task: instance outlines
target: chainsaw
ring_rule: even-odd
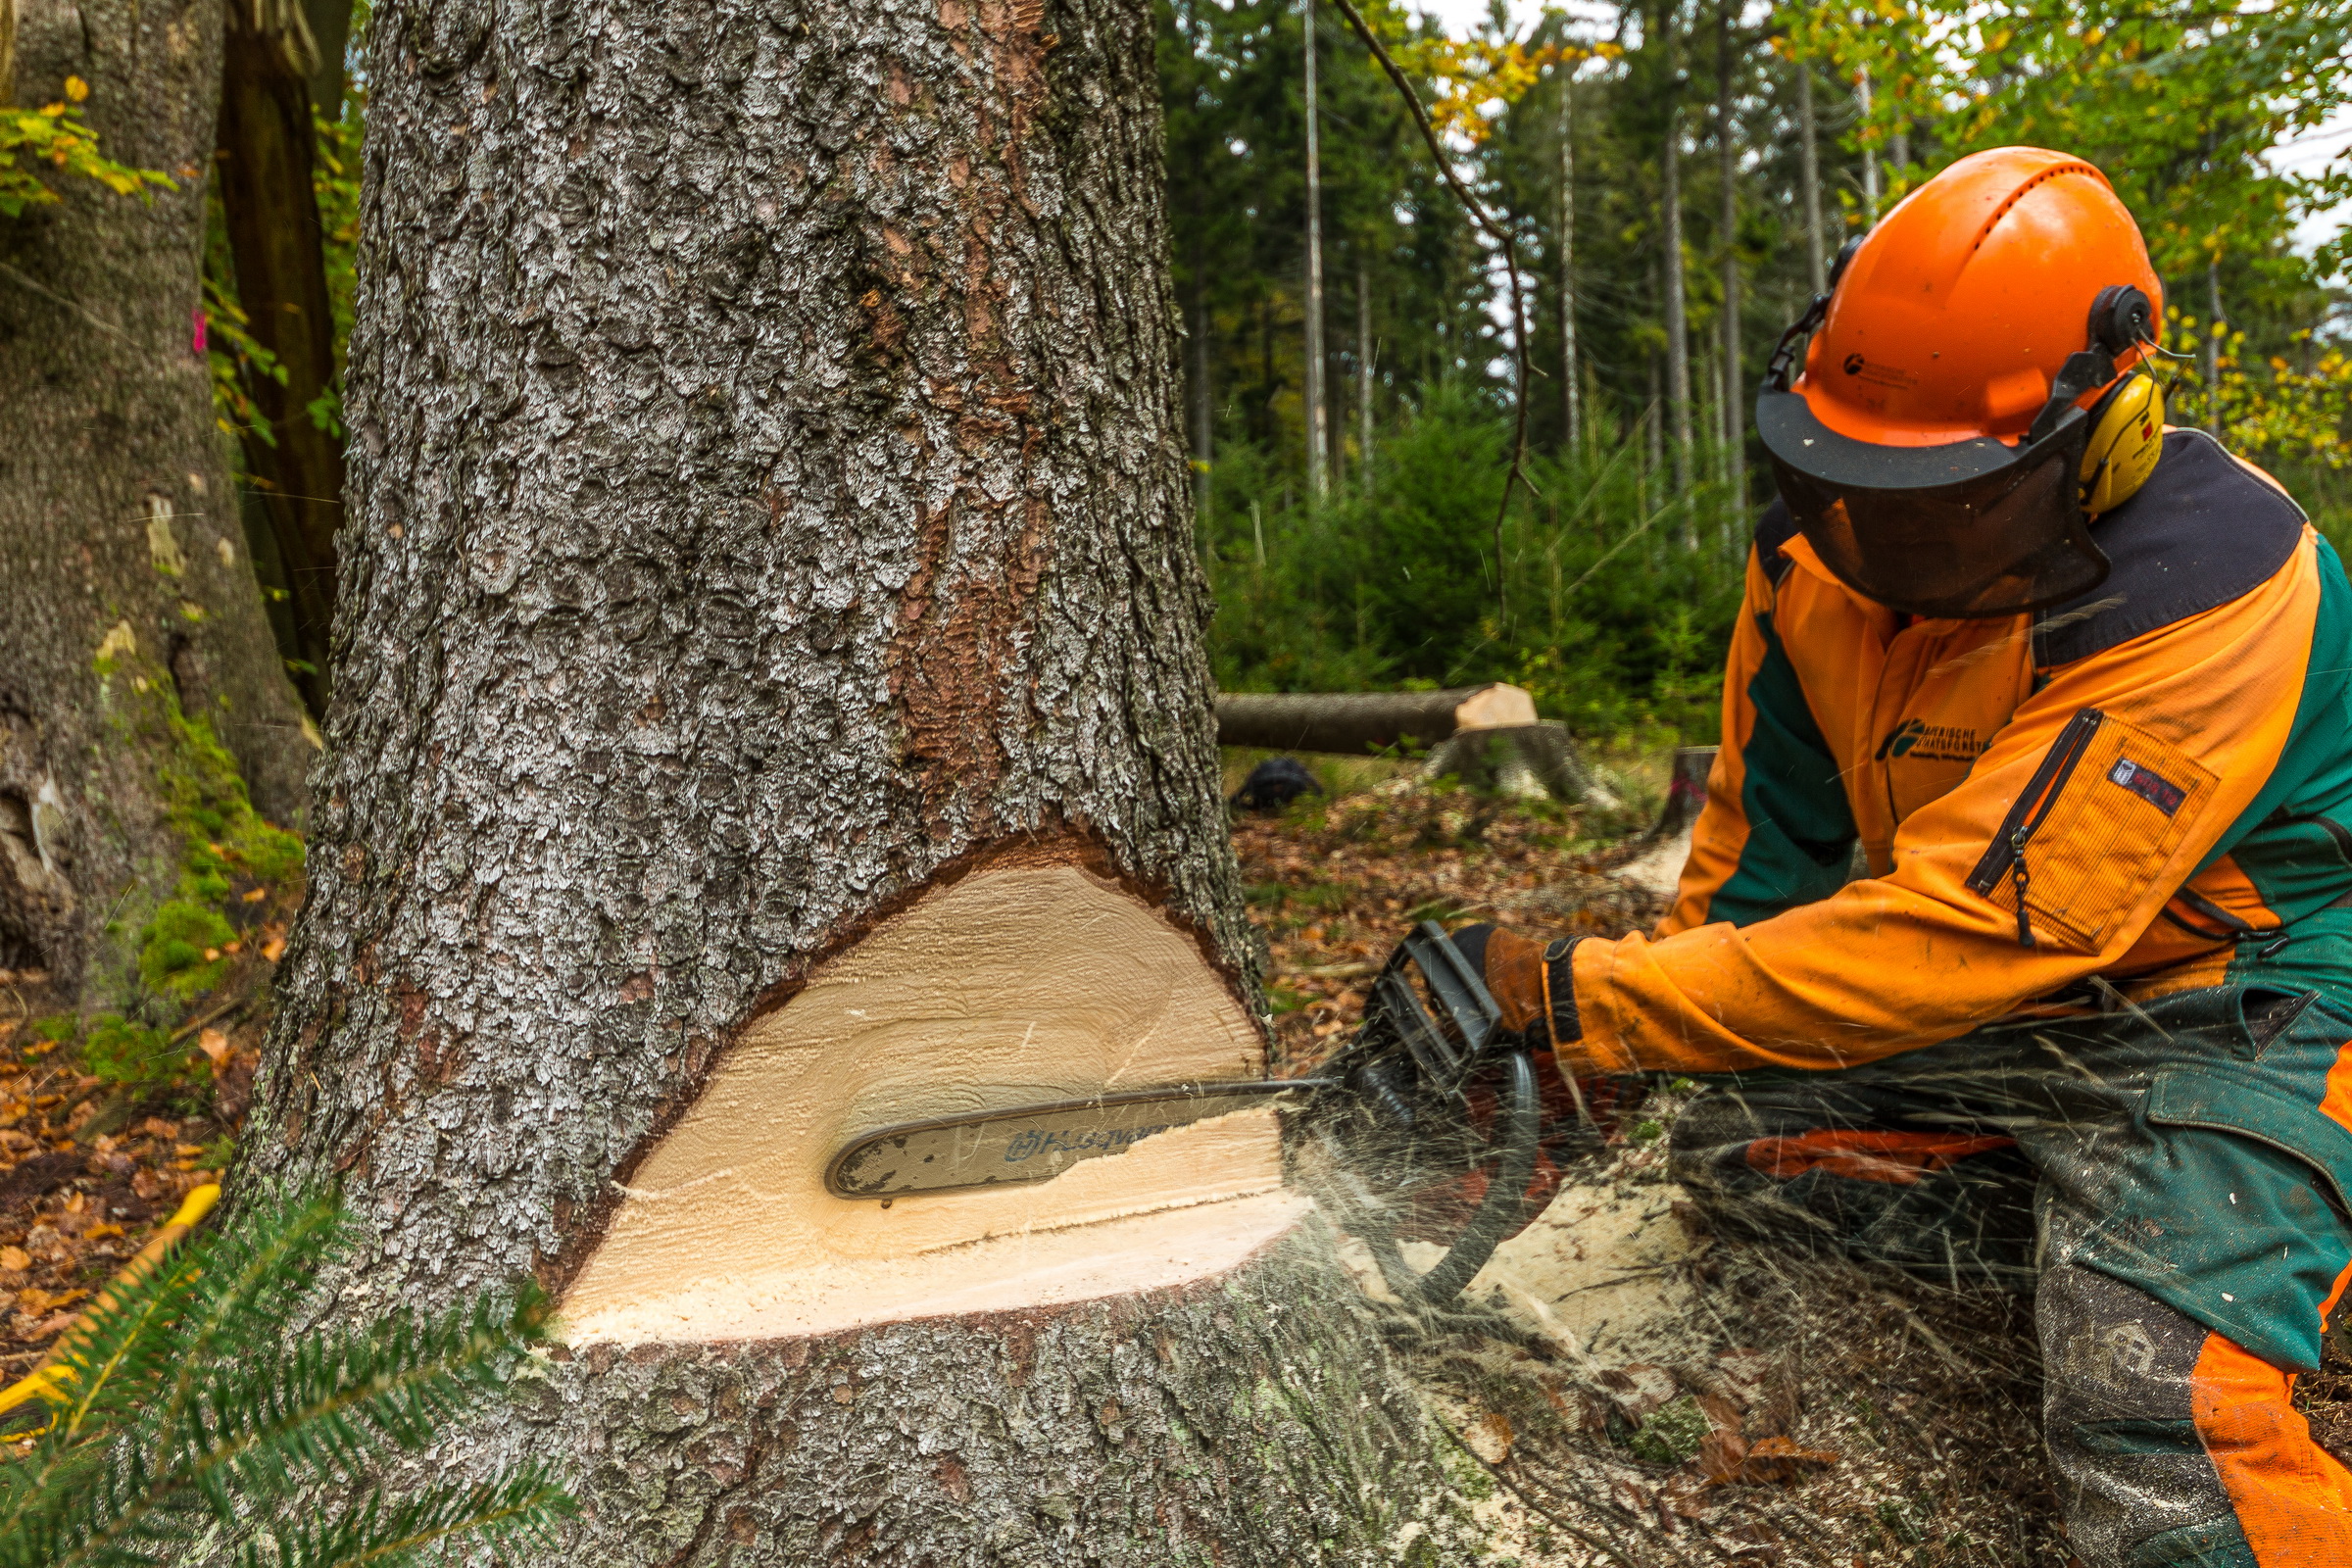
[[[1284,1111],[1287,1145],[1320,1152],[1318,1195],[1333,1200],[1344,1226],[1366,1241],[1394,1291],[1436,1306],[1451,1299],[1528,1215],[1544,1134],[1536,1064],[1524,1041],[1499,1027],[1499,1010],[1476,969],[1436,922],[1423,922],[1392,953],[1373,983],[1362,1022],[1352,1038],[1310,1078],[1189,1083],[1009,1107],[884,1127],[850,1142],[828,1162],[824,1185],[841,1199],[883,1200],[1051,1180],[1078,1162],[1122,1152],[1156,1134],[1242,1109],[1271,1104]],[[1415,1198],[1475,1171],[1486,1174],[1485,1190],[1434,1267],[1415,1277],[1398,1246],[1398,1219]]]

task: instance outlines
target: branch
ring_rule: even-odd
[[[1525,476],[1528,370],[1526,318],[1523,285],[1512,233],[1491,216],[1455,172],[1413,86],[1350,0],[1332,0],[1402,96],[1441,174],[1476,226],[1501,247],[1509,280],[1513,325],[1514,400],[1515,415],[1512,453],[1494,524],[1494,568],[1498,616],[1507,620],[1503,565],[1503,528],[1515,485],[1534,489]]]

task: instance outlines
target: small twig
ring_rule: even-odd
[[[190,1021],[169,1037],[169,1043],[175,1045],[221,1018],[242,1011],[256,1000],[253,994],[249,993],[233,999],[208,1013]]]
[[[1638,1567],[1611,1544],[1567,1521],[1531,1495],[1496,1466],[1480,1455],[1450,1424],[1433,1415],[1435,1423],[1456,1446],[1526,1506],[1555,1528],[1601,1552],[1626,1568]]]
[[[1501,248],[1509,281],[1513,323],[1514,401],[1515,413],[1512,453],[1494,524],[1496,603],[1498,617],[1507,621],[1503,554],[1503,528],[1515,485],[1524,485],[1534,494],[1524,471],[1527,452],[1527,391],[1528,387],[1527,327],[1523,285],[1513,234],[1491,216],[1454,170],[1414,88],[1350,0],[1333,0],[1405,101],[1446,184],[1450,188],[1474,223]]]

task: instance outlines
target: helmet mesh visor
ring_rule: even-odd
[[[2078,499],[2077,469],[2082,443],[2077,439],[2049,441],[2009,466],[1960,483],[1903,491],[1842,486],[1802,472],[1774,457],[1779,489],[1799,528],[1829,569],[1856,592],[1899,611],[1930,617],[1986,617],[2008,614],[2066,601],[2098,585],[2110,564],[2088,536]]]

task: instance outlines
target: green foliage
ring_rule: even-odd
[[[0,1464],[0,1568],[142,1568],[201,1558],[258,1568],[404,1563],[460,1535],[543,1551],[573,1505],[549,1469],[535,1460],[478,1483],[451,1481],[387,1494],[387,1462],[422,1451],[498,1392],[510,1366],[545,1336],[545,1301],[527,1285],[511,1307],[487,1297],[438,1317],[403,1309],[356,1328],[322,1332],[299,1326],[320,1272],[347,1253],[347,1224],[333,1200],[315,1197],[269,1203],[224,1234],[200,1235],[137,1282],[110,1288],[71,1333],[50,1423],[14,1463]]]
[[[150,187],[174,188],[166,174],[119,164],[100,153],[97,137],[81,119],[80,103],[88,97],[89,87],[77,76],[68,76],[62,99],[34,110],[0,105],[0,217],[16,218],[34,206],[58,203],[60,196],[19,159],[46,163],[66,173],[93,179],[118,193],[144,195]]]
[[[1319,43],[1332,499],[1306,507],[1303,325],[1304,133],[1298,7],[1281,0],[1161,0],[1160,76],[1168,114],[1172,253],[1193,348],[1187,363],[1204,538],[1220,611],[1211,634],[1221,682],[1261,689],[1341,689],[1510,677],[1537,690],[1544,711],[1591,733],[1671,728],[1707,740],[1748,522],[1770,490],[1745,411],[1776,338],[1810,297],[1797,80],[1813,83],[1828,253],[1932,172],[1980,146],[2023,140],[2082,153],[2105,169],[2144,225],[2171,303],[2174,408],[2272,467],[2330,534],[2352,534],[2352,371],[2345,363],[2344,238],[2308,255],[2291,241],[2297,223],[2352,192],[2352,166],[2293,176],[2272,167],[2271,150],[2352,103],[2352,0],[2290,0],[2256,11],[2149,11],[2113,0],[1876,0],[1840,7],[1786,7],[1761,28],[1721,8],[1680,4],[1510,23],[1499,9],[1454,43],[1389,3],[1365,8],[1452,135],[1456,167],[1516,234],[1532,296],[1528,409],[1542,500],[1518,505],[1494,538],[1510,396],[1497,267],[1466,225],[1358,43],[1327,15]],[[1667,350],[1663,148],[1672,125],[1680,143],[1683,311],[1690,348],[1690,491],[1665,508],[1676,467]],[[1562,125],[1573,129],[1575,322],[1585,439],[1570,453],[1562,361]],[[1738,360],[1726,369],[1726,265],[1739,278]],[[1736,494],[1727,431],[1746,447]]]
[[[1509,422],[1491,398],[1455,383],[1438,387],[1384,439],[1370,480],[1311,510],[1277,491],[1272,505],[1244,487],[1265,485],[1270,465],[1252,448],[1234,450],[1218,466],[1201,528],[1219,609],[1209,635],[1216,676],[1224,689],[1333,690],[1513,680],[1530,687],[1544,711],[1588,733],[1613,736],[1660,726],[1710,739],[1724,645],[1740,596],[1745,536],[1719,488],[1701,487],[1688,506],[1670,503],[1634,445],[1606,438],[1584,453],[1540,454],[1531,470],[1541,500],[1516,502],[1500,528],[1501,593],[1496,586],[1496,520]]]
[[[207,1058],[192,1046],[174,1047],[167,1031],[143,1025],[111,1013],[101,1013],[89,1019],[79,1052],[87,1071],[107,1082],[134,1090],[157,1088],[210,1073]]]
[[[1628,1447],[1639,1457],[1658,1465],[1677,1465],[1694,1456],[1712,1428],[1709,1419],[1693,1396],[1685,1396],[1653,1411],[1629,1441]]]

